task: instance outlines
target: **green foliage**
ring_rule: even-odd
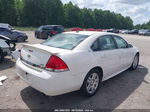
[[[3,22],[19,26],[30,26],[35,27],[46,24],[61,24],[65,26],[66,27],[74,27],[93,28],[109,28],[128,29],[132,29],[133,27],[133,22],[131,18],[129,17],[124,17],[120,14],[117,14],[113,12],[108,11],[104,11],[100,9],[93,9],[95,10],[85,8],[81,9],[76,5],[72,4],[72,2],[63,5],[61,1],[59,0],[0,0],[0,20],[1,24]]]
[[[66,3],[63,8],[64,8],[64,12],[65,22],[64,23],[66,24],[63,24],[67,27],[76,27],[81,26],[81,25],[80,10],[78,6],[76,5],[74,6],[70,1],[67,5]]]
[[[150,21],[141,25],[139,24],[134,27],[137,29],[149,29],[150,31]]]
[[[17,11],[15,5],[15,0],[0,0],[0,13],[1,17],[0,18],[0,22],[4,23],[8,23],[13,25],[17,25]]]
[[[81,13],[82,23],[82,27],[87,28],[93,28],[91,27],[95,28],[96,24],[95,26],[95,20],[93,15],[93,11],[91,9],[83,8],[82,10],[81,8]]]
[[[23,0],[23,4],[24,4],[22,11],[23,9],[22,16],[22,22],[21,22],[23,26],[38,26],[44,24],[43,22],[45,21],[45,15],[46,11],[44,9],[45,5],[44,1],[45,3],[45,0]]]

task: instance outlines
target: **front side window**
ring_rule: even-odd
[[[118,36],[113,36],[117,44],[118,48],[127,48],[128,46],[127,42],[125,40]]]
[[[77,46],[84,40],[89,36],[87,35],[75,34],[71,34],[63,33],[62,34],[58,34],[48,39],[42,43],[44,45],[57,48],[66,49],[70,50],[76,47]]]
[[[99,38],[100,51],[101,50],[107,50],[116,49],[116,46],[114,41],[112,37],[108,35],[106,35]]]

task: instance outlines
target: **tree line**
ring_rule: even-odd
[[[150,29],[150,21],[148,22],[143,24],[139,24],[134,27],[137,29]]]
[[[96,9],[80,8],[76,5],[72,4],[72,2],[66,3],[68,4],[64,4],[59,0],[0,0],[0,23],[8,23],[15,26],[29,26],[36,27],[41,25],[50,24],[60,24],[66,27],[73,27],[92,28],[108,28],[127,29],[131,29],[135,26],[133,26],[133,22],[131,18],[127,16],[127,17],[122,16],[121,14],[117,14],[113,12],[108,11],[104,11],[100,9]]]

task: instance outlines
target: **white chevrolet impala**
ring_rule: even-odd
[[[132,45],[127,43],[124,39],[117,35],[111,33],[101,32],[94,32],[82,31],[80,32],[68,32],[62,33],[52,37],[40,44],[30,45],[26,44],[22,46],[20,57],[17,61],[16,65],[17,71],[17,75],[21,77],[24,81],[32,87],[50,96],[54,96],[74,91],[79,90],[86,96],[92,96],[97,92],[102,81],[104,81],[130,68],[130,69],[135,70],[139,63],[139,52],[137,48],[132,46]]]

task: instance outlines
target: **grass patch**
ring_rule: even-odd
[[[38,29],[38,27],[21,27],[15,26],[13,27],[17,30],[24,31],[34,31]],[[70,28],[65,28],[65,31],[70,31]]]

